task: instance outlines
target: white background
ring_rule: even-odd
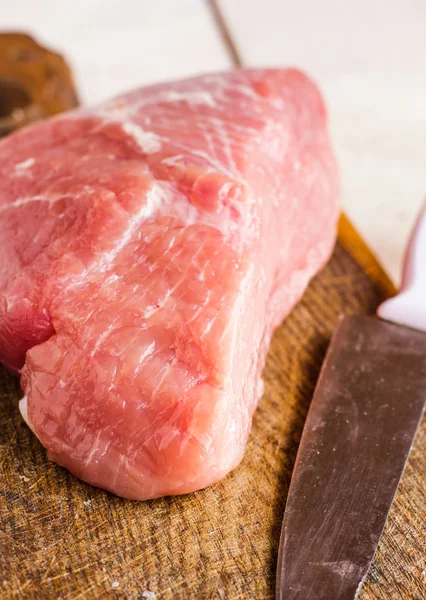
[[[342,200],[344,208],[394,279],[398,282],[403,246],[426,191],[426,0],[320,0],[216,0],[237,51],[245,65],[290,65],[300,67],[313,75],[326,95],[330,113],[332,134],[342,170]],[[129,88],[160,80],[231,67],[232,60],[207,0],[0,0],[0,28],[29,31],[41,41],[64,54],[72,64],[83,102],[95,102]]]

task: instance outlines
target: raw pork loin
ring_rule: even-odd
[[[262,391],[261,374],[272,332],[298,301],[311,277],[324,265],[333,247],[338,213],[336,167],[327,136],[325,107],[316,88],[300,71],[279,70],[246,70],[205,76],[136,90],[96,108],[76,111],[44,122],[11,136],[0,143],[0,360],[11,369],[21,372],[25,396],[20,407],[30,427],[47,449],[49,457],[85,481],[133,500],[194,491],[219,480],[240,463],[256,406]]]

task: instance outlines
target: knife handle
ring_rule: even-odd
[[[426,286],[426,199],[410,237],[406,251],[404,262],[401,288],[399,294],[381,304],[376,313],[380,318],[426,332],[426,310],[425,306]]]

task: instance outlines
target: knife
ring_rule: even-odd
[[[425,206],[410,239],[405,260],[402,287],[399,295],[383,303],[377,311],[378,316],[343,317],[339,324],[328,349],[305,424],[294,468],[284,515],[278,556],[276,597],[281,600],[352,600],[358,596],[380,538],[425,407],[426,385],[426,265],[420,261],[426,261],[426,210]]]

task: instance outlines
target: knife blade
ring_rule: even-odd
[[[343,317],[331,341],[320,375],[304,428],[293,472],[283,521],[278,559],[276,596],[281,600],[353,600],[359,593],[380,538],[425,407],[426,392],[426,313],[422,309],[426,280],[426,273],[419,268],[421,256],[426,257],[426,211],[424,209],[408,245],[401,293],[381,306],[378,311],[379,318],[372,316]]]

